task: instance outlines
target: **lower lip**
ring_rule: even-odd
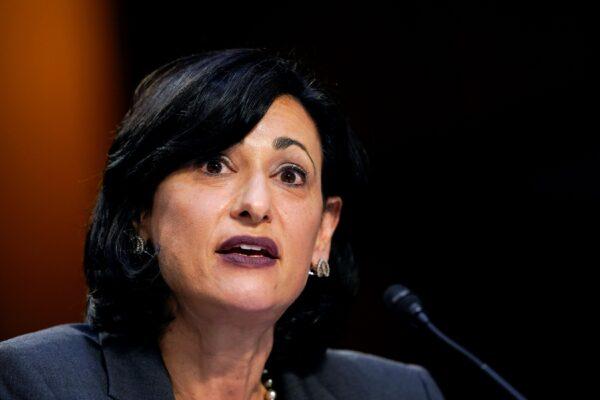
[[[224,254],[218,253],[221,258],[226,262],[246,267],[254,268],[271,266],[276,263],[277,259],[267,257],[263,256],[249,256],[237,253],[230,253]]]

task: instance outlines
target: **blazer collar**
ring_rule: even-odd
[[[282,381],[280,386],[284,389],[283,399],[304,400],[313,400],[317,399],[322,400],[340,400],[340,398],[336,397],[321,381],[318,376],[313,374],[302,376],[292,372],[285,372],[279,377]]]
[[[174,400],[171,382],[161,356],[158,346],[144,346],[120,337],[102,332],[99,335],[100,344],[104,355],[108,381],[108,394],[111,398],[119,400],[135,399],[156,400]]]

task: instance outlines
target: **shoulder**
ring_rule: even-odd
[[[341,368],[348,370],[359,371],[371,375],[381,376],[381,372],[387,372],[400,373],[406,375],[414,375],[423,372],[424,368],[418,365],[404,363],[379,356],[354,350],[340,349],[327,349],[325,361],[328,367],[336,369]]]
[[[87,324],[65,324],[16,337],[0,343],[0,398],[62,398],[61,394],[77,387],[84,385],[101,387],[102,383],[98,381],[98,377],[102,375],[101,350],[98,341],[98,336]]]
[[[370,398],[437,399],[444,399],[437,385],[427,370],[420,365],[404,363],[375,355],[347,349],[328,349],[319,373],[324,384],[329,385],[337,390],[363,391]]]
[[[41,365],[67,363],[73,363],[96,355],[99,351],[98,335],[87,324],[65,324],[30,333],[0,342],[0,359],[3,363],[18,363],[25,360],[29,365]]]
[[[80,323],[73,323],[54,326],[49,328],[30,333],[19,336],[0,342],[0,349],[4,350],[11,349],[17,349],[24,350],[45,347],[50,343],[57,345],[71,345],[75,343],[81,343],[90,341],[98,343],[98,335],[88,324]]]

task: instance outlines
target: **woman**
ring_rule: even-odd
[[[122,122],[110,151],[101,188],[86,239],[84,265],[89,291],[86,323],[60,326],[6,341],[0,345],[0,398],[175,399],[442,399],[441,393],[425,369],[353,351],[328,349],[326,344],[344,304],[355,291],[356,267],[352,256],[349,225],[341,216],[342,207],[352,210],[352,193],[364,183],[366,154],[335,105],[321,88],[295,64],[260,49],[233,49],[184,58],[164,66],[147,77],[136,90],[134,104]]]

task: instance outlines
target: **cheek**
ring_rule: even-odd
[[[314,206],[307,205],[288,209],[285,210],[283,232],[291,264],[303,272],[311,265],[313,250],[320,225],[320,219],[321,215]]]
[[[205,243],[205,234],[210,232],[210,225],[211,219],[209,203],[197,198],[192,201],[185,197],[180,198],[170,199],[168,202],[158,203],[157,212],[154,216],[153,226],[154,230],[154,237],[158,237],[160,244],[164,247],[168,244],[172,245],[175,244],[179,247],[184,246],[190,242]]]
[[[288,307],[291,302],[295,301],[304,289],[308,279],[308,270],[312,261],[313,251],[320,224],[320,214],[315,212],[315,207],[298,207],[287,209],[282,215],[282,219],[284,223],[282,235],[287,257],[283,264],[283,270],[286,276],[283,279]]]
[[[219,203],[208,194],[191,196],[181,192],[178,196],[163,197],[157,196],[155,207],[153,211],[153,236],[160,246],[159,260],[164,278],[171,287],[184,278],[187,282],[194,281],[189,279],[201,274],[202,270],[198,265],[211,250],[207,243],[211,243],[210,236],[214,230],[217,213],[216,208]]]

